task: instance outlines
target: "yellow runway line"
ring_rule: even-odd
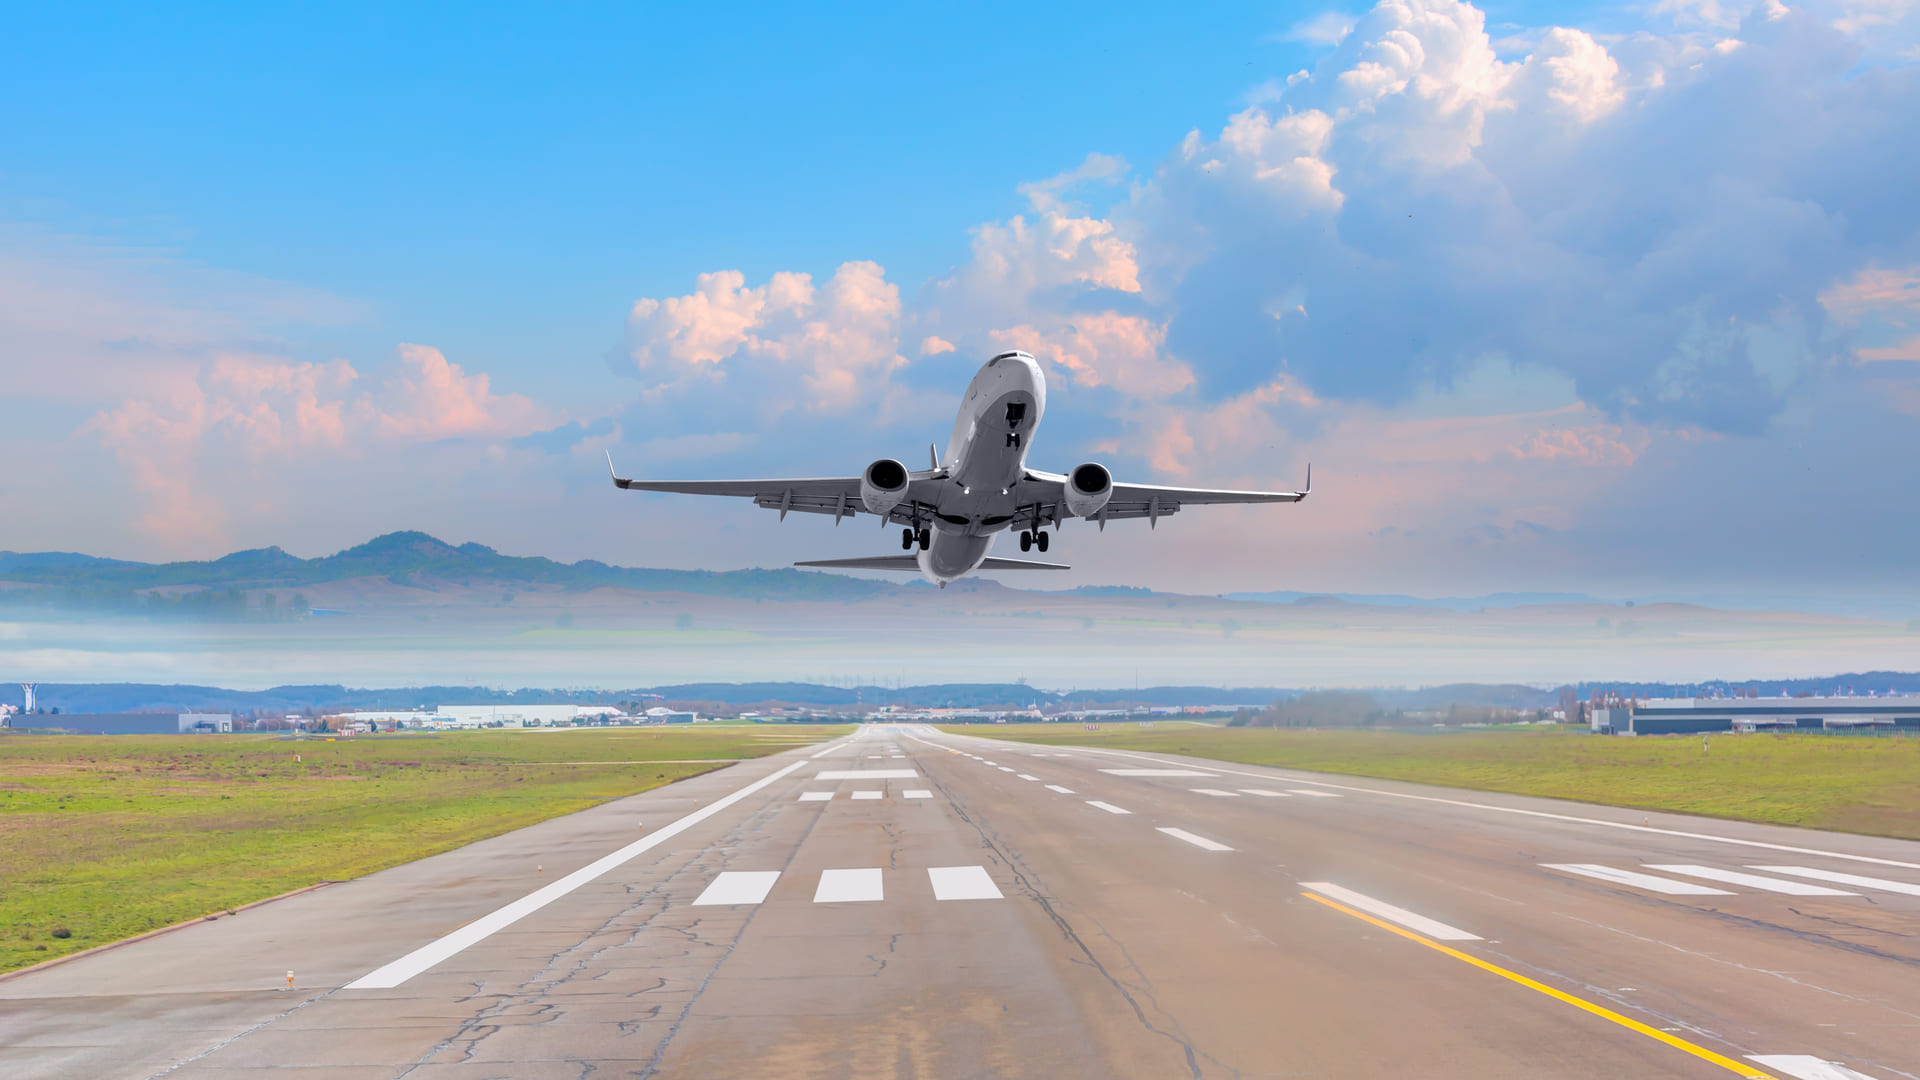
[[[1430,939],[1311,892],[1302,892],[1307,898],[1452,957],[1656,1040],[1735,1073],[1746,1080],[1777,1080],[1770,1074],[1758,1071],[1752,1066],[1650,1026],[1591,1002]]]

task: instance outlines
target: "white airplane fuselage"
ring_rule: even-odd
[[[969,384],[941,465],[948,472],[936,499],[930,546],[916,557],[925,579],[940,586],[974,571],[988,555],[995,535],[1016,524],[1031,525],[1013,492],[1025,472],[1027,454],[1045,409],[1045,379],[1038,362],[1024,353],[1003,353],[982,366]]]

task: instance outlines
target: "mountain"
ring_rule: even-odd
[[[1335,601],[1379,607],[1427,607],[1458,611],[1473,611],[1542,605],[1607,603],[1584,594],[1568,593],[1498,593],[1475,597],[1453,597],[1425,598],[1399,594],[1331,594],[1290,591],[1238,592],[1224,594],[1224,599],[1276,604],[1321,603]]]
[[[0,603],[48,603],[107,608],[153,591],[293,589],[363,579],[382,579],[394,585],[430,588],[443,584],[533,587],[540,586],[581,591],[603,587],[727,597],[823,600],[864,598],[888,593],[900,587],[889,583],[792,569],[709,572],[614,567],[591,559],[567,564],[540,557],[505,556],[477,542],[453,546],[421,531],[390,533],[329,556],[305,560],[276,547],[236,552],[215,560],[155,564],[103,559],[71,553],[0,553],[0,582],[17,586],[0,593]]]

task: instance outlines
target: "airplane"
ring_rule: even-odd
[[[939,588],[976,570],[1069,570],[1066,564],[995,557],[988,554],[998,532],[1020,528],[1020,550],[1046,552],[1050,546],[1048,524],[1057,530],[1068,516],[1092,520],[1103,530],[1109,520],[1146,517],[1150,525],[1190,504],[1300,503],[1311,491],[1311,466],[1304,489],[1292,492],[1218,490],[1117,483],[1104,465],[1088,461],[1061,475],[1027,468],[1026,456],[1045,409],[1045,377],[1037,360],[1025,351],[1009,351],[993,356],[971,379],[944,456],[930,444],[930,469],[913,472],[896,459],[878,459],[857,477],[702,481],[643,481],[620,477],[607,453],[613,482],[620,490],[745,497],[761,508],[778,509],[781,521],[792,511],[834,515],[835,523],[863,512],[902,526],[901,547],[914,554],[795,562],[800,567],[917,571]]]

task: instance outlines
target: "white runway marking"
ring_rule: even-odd
[[[1074,790],[1057,785],[1045,785],[1048,790],[1063,794],[1075,794]]]
[[[866,755],[867,760],[881,760],[883,757],[883,755],[875,754],[873,755]]]
[[[1102,801],[1094,800],[1089,800],[1087,804],[1112,814],[1130,814],[1131,812],[1117,806]]]
[[[1540,864],[1544,867],[1622,885],[1670,895],[1734,895],[1731,891],[1647,875],[1597,864]]]
[[[824,780],[863,780],[914,779],[918,777],[917,771],[910,769],[864,769],[860,770],[828,770],[817,773],[815,779]]]
[[[1313,797],[1326,798],[1338,798],[1343,796],[1332,793],[1308,789],[1288,789],[1288,794]]]
[[[1215,797],[1239,797],[1237,792],[1218,789],[1204,788],[1202,789],[1190,789],[1192,792]]]
[[[1378,900],[1331,883],[1321,882],[1301,882],[1302,886],[1391,922],[1401,925],[1438,940],[1462,941],[1481,940],[1479,936]]]
[[[1801,1080],[1874,1080],[1869,1076],[1836,1063],[1810,1055],[1750,1055],[1749,1059],[1768,1069]]]
[[[1774,873],[1787,874],[1858,887],[1888,891],[1909,895],[1920,896],[1920,885],[1899,881],[1809,868],[1785,866],[1752,866],[1748,868]]]
[[[1649,869],[1718,881],[1782,894],[1808,896],[1849,896],[1858,894],[1828,887],[1767,877],[1711,867],[1689,864],[1645,864]]]
[[[1002,899],[1003,895],[982,865],[943,867],[928,868],[928,874],[937,900]]]
[[[989,766],[998,767],[997,763],[983,759],[976,759]]]
[[[1181,829],[1170,827],[1159,827],[1158,831],[1208,851],[1222,852],[1235,850],[1230,847]]]
[[[1240,789],[1243,793],[1258,796],[1278,798],[1283,798],[1292,797],[1287,793],[1274,791],[1263,789]]]
[[[881,868],[860,868],[856,869],[830,869],[822,872],[814,898],[814,903],[879,901],[883,899],[882,872]]]
[[[763,902],[780,875],[780,871],[752,871],[748,872],[723,872],[692,902],[692,906],[717,905],[756,904]]]
[[[1560,821],[1619,830],[1830,858],[1917,870],[1920,863],[1865,855],[1680,830],[1599,818],[1384,789],[1369,788],[1325,781],[1303,781],[1351,792],[1458,807],[1480,811]],[[1103,754],[1132,760],[1164,763],[1163,759],[1136,752],[1084,747],[1084,752]],[[1270,781],[1271,775],[1220,767],[1220,773]]]
[[[346,989],[390,989],[598,878],[626,862],[804,767],[805,761],[796,762],[684,816],[566,876],[465,925],[348,984]]]
[[[1001,771],[1012,772],[1016,771],[1012,767],[998,766],[996,767]]]
[[[836,752],[841,748],[831,744],[808,757],[811,759],[817,759]]]
[[[834,796],[834,792],[807,791],[801,793],[798,800],[802,802],[823,801],[831,800]]]
[[[1038,781],[1039,778],[1031,775],[1022,773],[1017,775],[1019,778],[1026,781]]]
[[[902,792],[903,797],[909,799],[928,799],[932,797],[932,791],[925,789],[909,789]]]
[[[1103,769],[1099,771],[1112,775],[1127,777],[1210,777],[1218,774],[1189,769]]]
[[[878,800],[884,797],[884,792],[871,790],[854,791],[851,795],[852,800]]]

